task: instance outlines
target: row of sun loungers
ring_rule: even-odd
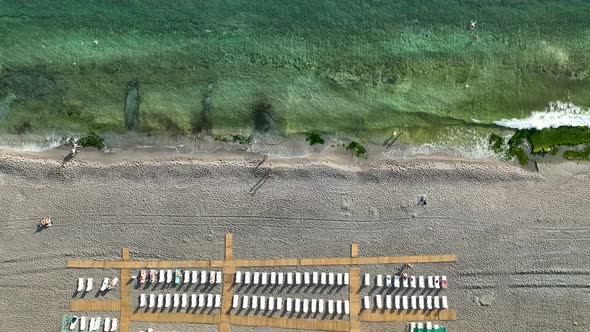
[[[188,308],[190,299],[190,308],[194,308],[198,307],[201,308],[205,307],[210,308],[221,308],[221,294],[140,294],[139,301],[139,307],[158,308]]]
[[[320,272],[263,272],[237,271],[235,274],[235,284],[274,285],[349,285],[349,273]]]
[[[376,295],[374,301],[375,305],[377,309],[383,309],[385,304],[385,309],[410,310],[423,310],[444,309],[448,309],[448,303],[447,296],[394,296],[390,295],[384,296],[380,295]],[[371,301],[369,296],[363,296],[363,307],[366,311],[371,309]]]
[[[147,277],[148,272],[142,269],[139,273],[139,283],[142,284],[149,280],[149,283],[155,283],[178,284],[182,283],[187,284],[220,284],[222,281],[222,271],[197,271],[183,270],[185,271],[177,270],[149,270],[149,279]]]
[[[434,289],[447,288],[447,280],[446,276],[410,276],[406,278],[395,275],[376,275],[375,282],[376,287],[380,287],[409,288],[425,288]],[[363,286],[371,286],[371,278],[370,274],[365,274],[363,280]]]
[[[273,312],[274,311],[282,311],[300,313],[322,313],[326,312],[330,314],[336,313],[340,314],[344,313],[349,315],[350,309],[350,304],[348,300],[303,299],[297,298],[268,297],[263,296],[234,295],[232,299],[232,309],[249,309]],[[241,307],[240,304],[240,297],[241,299]]]
[[[435,332],[446,332],[447,328],[444,326],[440,326],[437,324],[432,324],[432,322],[426,322],[425,324],[420,322],[416,323],[417,322],[411,322],[409,325],[409,331],[412,332],[424,332],[428,331]]]
[[[104,318],[104,320],[99,317],[90,317],[82,316],[78,319],[75,315],[71,320],[69,330],[74,331],[103,331],[108,332],[113,331],[117,331],[118,327],[118,318]],[[101,330],[101,323],[103,323],[103,326]]]
[[[93,289],[94,279],[92,278],[79,278],[78,280],[77,291],[80,292],[85,291],[83,292],[88,292],[92,290]],[[119,279],[115,277],[111,280],[108,278],[104,278],[100,288],[100,291],[104,292],[105,291],[109,289],[111,289],[117,285]]]

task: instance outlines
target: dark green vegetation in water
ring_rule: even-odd
[[[362,155],[366,153],[366,150],[362,145],[355,141],[352,141],[346,148],[346,150],[348,150],[352,152],[356,157],[360,157]]]
[[[588,33],[590,2],[583,0],[543,1],[503,0],[399,0],[395,1],[317,0],[286,1],[282,0],[156,1],[91,1],[63,0],[29,1],[5,0],[1,2],[0,30],[0,100],[11,100],[2,107],[0,129],[5,132],[101,133],[134,130],[147,134],[164,133],[179,135],[205,132],[220,136],[250,135],[250,131],[266,128],[283,135],[314,131],[381,142],[394,130],[404,130],[400,143],[419,143],[444,140],[450,129],[471,130],[482,137],[494,130],[488,124],[501,118],[524,117],[532,111],[541,110],[549,101],[569,99],[578,105],[590,106],[590,39]],[[255,111],[255,105],[262,99],[271,110]],[[468,27],[472,20],[478,21],[473,30]]]
[[[310,143],[309,144],[313,146],[313,145],[320,144],[324,144],[324,139],[318,134],[314,132],[310,132],[312,133],[308,133],[306,137],[306,141]]]
[[[89,135],[82,137],[78,140],[78,144],[82,146],[83,147],[94,147],[100,150],[104,149],[105,147],[104,139],[99,136],[95,133],[90,133]]]

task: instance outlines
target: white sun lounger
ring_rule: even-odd
[[[334,312],[334,301],[332,300],[328,300],[327,303],[328,308],[328,312],[329,314],[333,314]]]
[[[118,318],[113,318],[111,323],[111,327],[110,331],[112,332],[117,331],[118,327],[118,322],[119,324]]]
[[[277,297],[276,300],[276,309],[279,311],[283,310],[283,301],[282,297]]]
[[[393,304],[392,295],[386,295],[386,307],[387,309],[391,309],[393,308]]]
[[[419,299],[419,309],[424,310],[425,306],[424,308],[424,296],[420,295],[422,296],[419,296],[418,301]]]
[[[249,307],[249,297],[246,295],[244,295],[242,299],[242,309],[248,309]]]
[[[295,304],[295,312],[298,313],[300,312],[301,308],[301,299],[299,298],[295,298],[294,302]]]
[[[416,328],[420,330],[423,330],[424,328],[424,324],[420,322],[419,322],[415,325],[417,325]]]
[[[416,276],[410,276],[410,286],[411,288],[415,288],[417,287],[417,283]]]
[[[181,299],[181,308],[186,308],[188,305],[188,295],[186,294],[182,294]]]
[[[214,305],[215,308],[220,308],[221,306],[221,294],[215,294]]]
[[[93,288],[93,278],[88,278],[87,281],[86,287],[85,291],[88,292],[92,290]]]
[[[349,273],[344,273],[344,285],[349,285]]]
[[[404,288],[408,288],[409,286],[409,278],[403,278],[402,284]]]
[[[433,309],[432,304],[432,296],[427,296],[427,302],[426,300],[427,308],[428,310],[432,310]]]
[[[315,285],[319,284],[319,273],[316,271],[315,270],[312,274],[312,283]]]
[[[295,284],[297,285],[301,285],[302,283],[302,276],[300,272],[296,272],[295,275]]]
[[[426,322],[426,329],[428,330],[432,330],[432,322]]]
[[[110,331],[111,327],[111,319],[109,318],[105,318],[104,320],[103,331],[107,332]]]
[[[343,285],[343,273],[337,273],[336,276],[336,284],[339,285]]]
[[[287,275],[287,285],[292,285],[294,283],[294,279],[293,274],[292,272],[288,272]]]
[[[70,322],[69,329],[72,330],[76,330],[77,332],[77,326],[79,322],[80,319],[76,316],[73,316]]]
[[[309,272],[305,272],[304,275],[304,283],[305,285],[309,285],[311,282],[311,277]]]
[[[324,299],[319,299],[318,302],[318,312],[320,313],[324,313],[325,309],[325,303]]]
[[[274,312],[275,302],[274,297],[270,296],[268,299],[268,310],[272,312],[273,310]]]
[[[345,300],[344,303],[344,310],[345,314],[349,314],[350,312],[350,304],[349,300]]]
[[[89,326],[88,330],[91,331],[95,330],[95,326],[96,318],[92,317],[90,319]]]
[[[434,296],[433,300],[434,304],[434,308],[436,309],[440,309],[440,300],[439,296]]]
[[[208,279],[207,278],[207,271],[203,270],[201,271],[200,272],[200,284],[206,284]]]
[[[184,270],[183,275],[183,283],[185,283],[186,284],[190,282],[190,271],[186,270]]]
[[[330,285],[334,285],[335,283],[335,274],[334,272],[330,272],[328,275],[328,284]]]
[[[365,310],[369,310],[370,308],[370,300],[369,296],[364,296],[363,299],[363,307]]]
[[[291,298],[286,298],[286,310],[287,312],[291,312],[292,310],[292,303],[293,299]]]
[[[244,284],[250,284],[251,282],[251,272],[247,271],[244,274]]]
[[[79,292],[84,291],[85,287],[84,282],[84,278],[79,278],[78,280],[77,291]]]
[[[317,299],[311,299],[311,311],[312,313],[316,313],[317,311]]]
[[[165,294],[165,306],[166,308],[170,308],[172,304],[172,294]]]
[[[257,309],[258,307],[258,296],[254,295],[253,297],[252,295],[252,309]]]
[[[192,272],[191,270],[191,282],[192,284],[196,284],[198,280],[198,271],[193,270]]]
[[[408,296],[402,296],[402,302],[403,308],[404,310],[408,310],[409,309],[408,300]]]
[[[302,308],[303,313],[308,313],[309,311],[309,300],[307,299],[303,299]]]
[[[154,294],[149,294],[149,308],[155,308],[156,304],[156,295]]]
[[[237,295],[233,295],[232,300],[232,308],[237,309],[239,305],[239,296]]]
[[[392,276],[390,275],[386,275],[385,280],[385,286],[389,288],[392,287]]]
[[[100,291],[103,292],[107,289],[109,282],[109,278],[106,278],[106,276],[103,280],[102,285],[101,283]]]
[[[217,279],[216,277],[217,275],[216,271],[210,271],[209,280],[209,284],[215,284]]]
[[[327,274],[326,272],[322,272],[321,275],[321,285],[326,285],[327,283]]]
[[[376,275],[376,286],[379,287],[383,287],[383,279],[382,275]]]
[[[173,299],[173,306],[174,308],[178,308],[180,304],[180,294],[174,294]]]
[[[440,287],[440,278],[439,276],[435,276],[434,279],[434,285],[436,289],[439,289]]]
[[[343,305],[342,300],[337,300],[336,303],[336,313],[340,315],[341,314],[342,314]]]
[[[253,275],[253,284],[257,285],[258,284],[260,283],[260,273],[258,272],[254,272]]]
[[[239,284],[242,283],[242,275],[241,271],[236,271],[235,274],[234,282],[235,284]]]
[[[418,281],[419,288],[423,288],[421,289],[425,288],[425,280],[424,276],[419,276],[419,283]]]
[[[380,310],[384,307],[383,306],[382,295],[379,294],[375,296],[376,307]]]
[[[277,277],[278,279],[277,281],[278,285],[283,285],[284,283],[284,274],[283,272],[279,272]]]
[[[414,332],[416,328],[416,322],[413,322],[409,323],[409,332]]]
[[[199,294],[198,297],[198,307],[201,308],[205,306],[205,294]]]
[[[395,309],[399,310],[400,308],[401,310],[401,296],[397,295],[395,297]]]
[[[164,283],[165,281],[165,274],[166,274],[165,270],[159,270],[158,282],[160,283]]]
[[[207,308],[209,308],[213,307],[214,302],[214,298],[213,294],[207,294]]]
[[[418,309],[417,300],[417,296],[413,295],[415,296],[411,296],[411,306],[413,310],[414,310]]]
[[[197,304],[197,294],[191,294],[191,308],[196,308]]]
[[[161,309],[164,305],[164,295],[162,294],[158,294],[157,301],[157,308]]]
[[[270,283],[271,285],[275,285],[277,281],[277,276],[276,272],[271,272],[270,277]]]
[[[370,273],[369,275],[368,273],[364,275],[364,281],[363,285],[366,286],[370,286]]]
[[[217,284],[221,284],[223,279],[223,275],[221,271],[217,271],[216,273],[215,282]]]
[[[268,274],[267,272],[263,272],[261,276],[261,284],[263,285],[267,285],[268,281]]]
[[[400,288],[400,276],[395,275],[394,278],[394,287],[396,288]]]
[[[259,306],[261,310],[266,311],[266,297],[264,296],[260,296],[259,301]]]
[[[80,331],[86,331],[88,328],[88,324],[87,317],[85,316],[81,316],[80,319]]]
[[[434,287],[434,283],[433,276],[429,276],[427,277],[428,281],[428,288],[433,289]]]
[[[170,284],[171,282],[172,284],[173,278],[173,271],[171,270],[167,270],[166,273],[166,283]]]
[[[444,309],[448,309],[448,303],[447,296],[442,296],[442,308]]]
[[[446,289],[448,287],[447,282],[447,277],[445,276],[441,276],[440,284],[441,288]]]

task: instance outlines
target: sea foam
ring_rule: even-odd
[[[539,112],[533,112],[529,117],[520,119],[515,118],[511,119],[503,119],[498,121],[494,121],[495,124],[500,126],[517,129],[534,129],[555,128],[563,126],[586,126],[590,127],[590,110],[585,110],[578,106],[577,106],[570,102],[563,102],[557,101],[549,103],[549,106],[544,109],[546,110]]]

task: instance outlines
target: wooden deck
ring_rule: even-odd
[[[120,299],[112,301],[86,300],[74,300],[70,302],[70,311],[118,311],[120,315],[120,332],[129,332],[132,321],[167,323],[217,324],[219,332],[230,332],[232,325],[241,326],[264,327],[326,331],[349,331],[360,332],[361,322],[421,321],[428,320],[434,321],[455,320],[457,315],[455,310],[405,311],[371,312],[361,310],[360,292],[361,288],[360,267],[349,267],[349,291],[350,311],[349,320],[332,320],[233,315],[231,311],[232,299],[234,292],[234,276],[237,267],[276,267],[299,266],[347,266],[412,263],[433,263],[456,262],[458,258],[454,255],[362,257],[359,256],[359,247],[357,243],[352,244],[349,257],[315,258],[302,258],[235,260],[233,256],[233,234],[226,234],[225,243],[225,254],[223,260],[179,261],[131,261],[129,249],[124,248],[122,252],[122,260],[100,261],[73,260],[67,261],[66,268],[93,268],[120,269]],[[153,312],[132,313],[130,274],[130,269],[150,269],[148,268],[161,269],[186,268],[221,268],[223,275],[222,298],[221,308],[218,313],[208,314]]]

